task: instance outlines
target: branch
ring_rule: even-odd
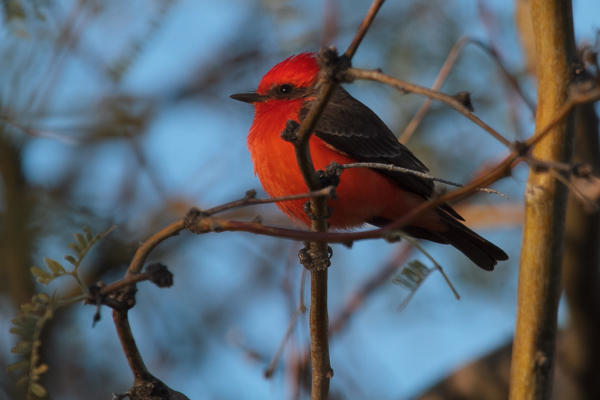
[[[551,399],[556,347],[557,313],[561,290],[561,274],[562,254],[567,195],[567,189],[546,173],[531,167],[525,195],[526,208],[519,273],[517,315],[512,361],[509,396],[510,400],[533,399]],[[530,0],[534,32],[539,83],[538,88],[538,107],[536,115],[536,127],[545,127],[524,143],[530,148],[535,145],[532,155],[538,159],[570,163],[572,156],[573,128],[573,118],[566,118],[576,103],[575,94],[569,92],[574,76],[572,67],[577,64],[572,15],[572,5],[570,0]]]
[[[454,96],[452,96],[414,84],[388,76],[379,71],[350,68],[345,73],[350,77],[354,79],[370,80],[379,82],[395,88],[404,93],[408,92],[418,94],[444,103],[450,106],[475,123],[507,147],[510,147],[511,142],[480,119],[471,111],[469,98],[464,99],[464,92]]]
[[[435,177],[427,173],[422,172],[396,166],[391,164],[373,163],[364,163],[360,163],[342,164],[337,166],[342,169],[357,168],[367,168],[382,169],[390,171],[400,172],[418,176],[422,178],[458,187],[463,187],[464,185],[456,183],[443,179]],[[480,187],[474,189],[477,191],[496,194],[508,199],[508,197],[501,193],[495,190],[487,188],[478,188]]]

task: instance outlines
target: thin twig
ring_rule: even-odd
[[[400,172],[410,174],[424,178],[430,180],[435,181],[449,185],[459,187],[463,187],[464,185],[443,179],[435,177],[429,174],[422,172],[400,167],[394,165],[378,163],[352,163],[348,164],[342,164],[338,165],[343,169],[356,168],[367,168],[382,169],[390,171]],[[487,188],[475,188],[476,192],[477,191],[500,195],[508,200],[507,196],[495,190]]]
[[[561,174],[555,169],[550,169],[549,171],[552,176],[563,184],[572,191],[572,192],[578,199],[584,203],[584,205],[590,207],[593,211],[598,211],[600,208],[597,202],[593,200],[588,197],[581,191],[568,179]]]
[[[332,185],[324,188],[306,193],[285,196],[262,199],[257,199],[254,197],[256,193],[253,189],[247,192],[245,197],[241,199],[205,210],[202,210],[203,213],[209,216],[238,207],[242,207],[252,205],[274,203],[300,199],[313,198],[323,196],[330,199],[335,197],[335,189]]]
[[[471,39],[468,37],[463,37],[455,43],[438,74],[432,86],[431,90],[439,91],[445,80],[449,74],[456,61],[461,50]],[[403,132],[398,139],[401,144],[406,144],[411,137],[426,114],[433,102],[432,98],[427,98],[408,124]]]
[[[353,58],[356,51],[363,39],[371,25],[376,15],[380,8],[383,4],[385,0],[375,0],[371,5],[369,10],[358,29],[351,43],[343,55],[349,59]]]
[[[399,247],[392,259],[387,262],[374,274],[360,285],[348,299],[343,307],[338,313],[336,317],[332,318],[329,329],[330,337],[340,332],[347,324],[350,319],[357,311],[364,302],[377,288],[381,287],[384,283],[388,282],[390,277],[397,271],[399,265],[404,264],[412,252],[412,247],[405,244]]]
[[[454,65],[460,53],[466,44],[473,44],[480,48],[490,55],[495,61],[510,85],[523,100],[535,116],[535,104],[525,96],[517,81],[508,71],[499,57],[496,50],[492,47],[487,45],[479,40],[468,37],[463,37],[457,41],[451,50],[432,86],[432,90],[439,91]],[[399,139],[400,143],[406,144],[418,126],[429,109],[433,101],[431,98],[428,98],[419,109],[406,127]]]
[[[442,102],[450,106],[475,123],[507,147],[511,147],[511,142],[484,122],[474,114],[469,109],[466,105],[455,97],[433,90],[388,76],[379,71],[350,68],[346,71],[347,75],[355,79],[369,80],[379,82],[395,88],[404,93],[409,92],[425,96]]]
[[[106,295],[114,292],[122,288],[139,282],[144,281],[149,279],[148,274],[144,272],[144,273],[135,274],[112,283],[112,284],[102,287],[100,291],[101,295]]]
[[[454,295],[457,300],[460,300],[460,296],[447,276],[443,270],[440,264],[436,262],[436,260],[419,244],[417,240],[405,234],[400,232],[399,235],[413,246],[416,248],[432,262],[437,270],[441,273],[444,279]]]
[[[533,147],[551,131],[554,126],[562,121],[573,109],[576,105],[585,103],[594,102],[600,100],[600,86],[588,91],[579,92],[572,90],[566,101],[562,105],[555,113],[555,117],[541,129],[535,133],[532,137],[522,143],[529,148]]]

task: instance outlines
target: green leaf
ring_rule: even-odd
[[[67,255],[63,258],[74,266],[78,266],[77,261],[74,257],[70,255]]]
[[[21,311],[25,314],[29,314],[33,309],[33,305],[29,303],[23,303],[25,304],[21,304],[20,307]]]
[[[41,385],[37,383],[33,382],[35,383],[31,383],[29,387],[30,391],[35,395],[39,397],[46,397],[48,393],[47,392],[45,388]]]
[[[55,276],[60,274],[61,273],[65,272],[65,268],[58,262],[49,258],[45,258],[44,260],[49,269],[52,271]]]
[[[46,303],[50,302],[50,297],[45,293],[39,293],[37,296],[39,300],[40,300]]]
[[[83,230],[85,233],[85,235],[87,242],[92,242],[94,239],[90,229],[86,227],[84,227]]]
[[[77,241],[79,246],[83,249],[85,249],[88,245],[87,241],[86,241],[84,236],[80,233],[76,233],[75,235],[74,233],[75,238]]]
[[[42,269],[34,266],[30,270],[33,275],[39,278],[48,279],[52,278],[52,274],[51,276],[49,273]]]
[[[25,317],[24,316],[20,316],[20,317],[12,319],[11,322],[18,327],[33,329],[35,326],[36,321],[33,320]]]
[[[69,248],[74,251],[77,256],[79,257],[79,256],[82,252],[82,250],[77,244],[73,243],[70,243],[66,246]]]
[[[33,343],[30,341],[20,341],[22,342],[17,343],[17,345],[11,349],[11,353],[14,354],[26,354],[31,352],[32,351]]]
[[[24,337],[25,338],[31,338],[33,334],[33,330],[31,329],[20,327],[13,327],[9,329],[9,333]]]
[[[33,374],[38,376],[48,371],[48,365],[46,364],[40,364],[38,367],[34,368],[32,372]]]
[[[6,367],[6,372],[9,373],[18,371],[23,370],[28,370],[30,366],[30,362],[27,360],[23,361],[21,361],[11,364]]]
[[[18,379],[15,385],[16,387],[20,387],[24,386],[29,382],[30,378],[28,375],[25,375]]]

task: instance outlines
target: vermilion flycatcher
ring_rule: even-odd
[[[255,172],[269,196],[274,197],[305,193],[307,188],[296,161],[294,145],[279,137],[288,120],[302,122],[316,98],[319,67],[314,53],[304,53],[289,58],[273,67],[261,80],[255,92],[231,95],[233,99],[252,104],[255,108],[255,115],[247,140]],[[309,141],[310,154],[316,169],[324,169],[333,161],[343,164],[359,162],[371,162],[389,164],[421,172],[429,171],[406,147],[399,143],[395,136],[376,114],[338,85]],[[328,220],[331,228],[343,230],[362,226],[367,223],[377,226],[383,226],[399,218],[431,197],[434,189],[433,181],[410,174],[377,169],[353,168],[344,171],[337,189],[337,199],[326,201],[333,211]],[[463,218],[448,205],[445,204],[424,214],[411,225],[403,228],[406,233],[416,238],[452,245],[485,270],[492,271],[498,260],[508,260],[506,253],[462,224]],[[275,203],[291,220],[310,226],[310,219],[303,207],[305,199]]]

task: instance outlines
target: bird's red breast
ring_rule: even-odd
[[[294,145],[282,139],[280,135],[288,120],[300,121],[298,116],[304,100],[299,99],[294,101],[270,101],[256,104],[255,117],[249,133],[247,142],[254,166],[254,170],[265,190],[272,197],[277,197],[308,192],[296,160]],[[362,168],[353,168],[344,171],[337,189],[338,198],[327,202],[333,211],[328,221],[333,229],[348,229],[361,226],[374,217],[381,217],[391,220],[397,219],[424,201],[423,197],[402,190],[390,179],[370,169]],[[309,142],[311,156],[315,169],[324,169],[333,161],[343,164],[356,163],[355,159],[341,153],[317,137],[312,136]],[[276,203],[279,208],[294,221],[310,226],[310,220],[302,208],[306,200],[295,200]],[[435,230],[445,230],[444,226],[439,223],[439,217],[435,212],[431,211],[414,224],[418,226]]]

